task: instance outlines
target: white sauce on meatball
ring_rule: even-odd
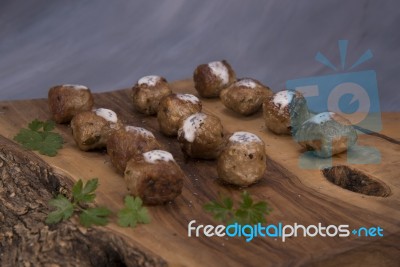
[[[95,110],[96,115],[101,117],[108,121],[113,123],[117,123],[118,120],[117,115],[115,112],[109,109],[101,108],[99,108]]]
[[[168,162],[170,161],[174,161],[172,154],[166,151],[160,150],[154,150],[147,152],[143,153],[144,160],[149,163],[154,164],[158,161],[164,161]]]
[[[333,115],[335,115],[335,113],[333,112],[322,112],[324,113],[320,113],[312,117],[305,122],[317,124],[322,124],[327,121],[331,120]]]
[[[279,107],[281,113],[285,107],[292,101],[295,94],[295,92],[294,91],[284,90],[285,91],[281,91],[275,94],[273,98],[273,103],[274,101],[275,106]]]
[[[262,140],[256,135],[252,133],[246,132],[235,132],[229,139],[229,141],[233,142],[242,143],[258,142],[262,142]]]
[[[139,79],[138,81],[138,85],[148,84],[146,85],[150,86],[155,86],[157,82],[159,82],[161,78],[160,76],[155,75],[151,75],[149,76],[145,76]]]
[[[129,125],[124,127],[127,132],[137,133],[145,137],[155,138],[152,132],[148,131],[148,130],[141,127],[129,126]]]
[[[185,119],[182,129],[184,134],[184,138],[189,142],[193,142],[195,139],[197,130],[200,128],[205,119],[206,119],[207,115],[203,113],[197,113],[192,115]]]
[[[200,100],[195,96],[191,94],[176,94],[177,98],[181,100],[190,102],[194,104],[200,103],[199,102]]]
[[[66,87],[70,87],[76,90],[88,90],[89,88],[83,85],[75,84],[65,84],[62,86]]]
[[[243,79],[241,80],[236,82],[235,85],[238,86],[242,86],[254,89],[257,85],[253,80],[249,79]]]
[[[221,80],[223,84],[227,84],[229,81],[229,73],[227,67],[220,61],[209,62],[208,66],[211,70],[214,75],[221,79]]]

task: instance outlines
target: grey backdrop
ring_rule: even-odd
[[[156,74],[164,76],[170,81],[190,78],[196,65],[214,60],[227,59],[240,77],[253,77],[268,85],[275,91],[283,89],[287,79],[335,73],[313,59],[319,50],[329,57],[334,64],[339,65],[340,60],[337,45],[339,39],[349,39],[348,59],[350,65],[367,49],[371,49],[374,55],[373,59],[359,66],[356,70],[373,69],[377,72],[381,106],[385,111],[399,111],[400,53],[400,1],[331,1],[303,1],[281,0],[259,1],[185,1],[181,0],[159,1],[118,1],[100,0],[96,1],[16,0],[0,0],[0,99],[16,99],[45,97],[50,86],[62,83],[78,83],[87,85],[94,91],[105,91],[132,86],[141,75]]]

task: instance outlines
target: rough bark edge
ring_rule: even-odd
[[[134,266],[167,266],[166,262],[161,258],[144,249],[123,237],[104,228],[96,228],[86,229],[81,227],[75,222],[71,220],[56,225],[48,226],[44,222],[49,210],[47,202],[54,196],[60,193],[69,194],[73,182],[66,177],[54,173],[51,167],[32,152],[24,150],[16,144],[0,135],[0,266]]]

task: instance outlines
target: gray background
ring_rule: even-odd
[[[199,64],[221,59],[227,59],[240,77],[253,77],[268,85],[275,91],[283,89],[287,80],[303,77],[330,74],[335,72],[314,60],[315,54],[321,50],[336,66],[340,64],[337,43],[339,39],[349,39],[348,60],[349,67],[368,49],[372,50],[374,58],[356,68],[355,71],[373,69],[377,74],[381,106],[384,111],[399,111],[400,53],[400,1],[317,1],[272,0],[268,1],[185,1],[181,0],[159,1],[110,1],[106,0],[90,1],[44,1],[0,0],[0,99],[16,99],[45,97],[50,86],[62,83],[78,83],[87,85],[94,91],[104,91],[130,87],[142,76],[152,74],[162,75],[170,81],[192,77],[193,70]]]

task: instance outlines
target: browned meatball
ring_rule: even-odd
[[[295,138],[300,145],[308,150],[313,151],[313,154],[319,157],[331,157],[331,156],[345,151],[350,147],[355,144],[357,137],[356,131],[349,120],[333,112],[325,112],[316,115],[305,121],[297,132]]]
[[[172,93],[172,92],[165,78],[158,76],[153,75],[147,76],[141,78],[132,89],[133,93],[133,105],[136,110],[142,113],[149,115],[153,115],[158,112],[158,108],[160,101],[163,97]]]
[[[202,105],[199,99],[193,95],[189,94],[172,94],[163,98],[160,103],[159,110],[157,117],[161,132],[168,136],[176,136],[179,128],[183,120],[192,114],[196,113],[201,111]]]
[[[178,132],[178,140],[184,153],[190,157],[194,158],[211,159],[215,159],[220,153],[224,144],[224,138],[223,127],[219,118],[212,115],[201,113],[195,113],[184,120],[181,127]]]
[[[140,155],[145,152],[152,150],[161,148],[161,146],[151,132],[143,128],[139,127],[130,126],[126,126],[115,132],[109,137],[107,144],[107,152],[110,157],[112,163],[119,173],[123,174],[125,170],[127,162],[131,158],[136,155]]]
[[[198,66],[195,70],[193,75],[193,79],[195,83],[195,88],[200,96],[207,98],[214,98],[219,97],[221,90],[231,85],[236,79],[236,75],[234,71],[227,61],[223,60],[221,61],[217,61],[211,62],[207,64],[202,64]]]
[[[108,139],[112,133],[118,130],[122,127],[122,123],[119,121],[115,112],[108,109],[100,108],[93,111],[88,111],[77,114],[71,121],[71,126],[74,138],[77,145],[81,150],[86,151],[101,148],[105,148],[107,143]]]
[[[229,138],[229,142],[218,158],[217,167],[219,178],[228,183],[240,186],[248,186],[260,180],[263,176],[266,169],[266,158],[264,142],[256,135],[248,132],[236,132]]]
[[[268,129],[273,132],[277,134],[294,134],[298,130],[302,123],[309,118],[309,113],[306,100],[301,93],[297,91],[288,90],[284,90],[274,94],[274,95],[267,98],[263,104],[263,112],[265,124]]]
[[[58,85],[51,88],[48,93],[48,100],[50,112],[52,113],[54,120],[58,123],[69,123],[74,116],[79,113],[85,111],[90,111],[93,107],[93,97],[89,88],[85,86],[81,85],[72,85],[67,84],[63,85]]]
[[[172,155],[168,152],[160,150],[153,150],[142,154],[140,157],[134,157],[128,161],[124,177],[128,188],[133,196],[137,196],[141,198],[145,204],[162,204],[166,202],[171,201],[181,194],[185,175],[179,166],[174,160]]]
[[[248,78],[244,78],[239,80],[228,87],[222,90],[220,96],[222,103],[228,108],[242,115],[250,115],[258,111],[267,97],[273,94],[270,88],[265,86],[258,81],[253,79]]]

